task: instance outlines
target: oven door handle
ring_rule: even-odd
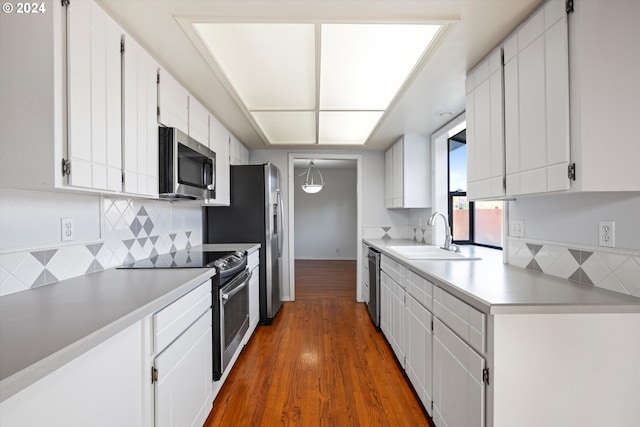
[[[221,298],[224,302],[230,299],[248,285],[253,272],[246,271],[237,279],[225,287],[225,291],[221,290]],[[228,287],[230,290],[226,291]]]

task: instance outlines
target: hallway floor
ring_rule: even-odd
[[[215,401],[214,406],[205,426],[251,427],[290,426],[316,427],[323,426],[393,426],[430,427],[430,420],[404,376],[382,334],[373,327],[365,303],[355,303],[356,261],[296,261],[296,302],[285,302],[272,325],[258,327],[249,343],[244,349]]]

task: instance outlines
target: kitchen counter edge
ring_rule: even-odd
[[[462,252],[483,258],[478,260],[412,260],[401,256],[388,250],[387,246],[425,246],[409,239],[362,239],[363,243],[374,248],[405,266],[405,267],[468,304],[486,314],[559,314],[582,313],[640,313],[640,298],[582,284],[509,265],[502,262],[502,251],[479,247],[462,246]],[[500,279],[505,281],[505,298],[493,299],[480,295],[472,289],[481,287],[480,283],[473,283],[473,279],[465,275],[466,283],[462,283],[450,274],[446,274],[447,269],[442,266],[460,265],[466,268],[468,263],[475,263],[484,269],[491,268]],[[563,296],[560,300],[554,302],[557,292]],[[540,292],[541,288],[546,288],[546,295]],[[527,295],[537,295],[529,300]],[[429,267],[434,266],[439,272]]]

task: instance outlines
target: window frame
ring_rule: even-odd
[[[447,138],[447,188],[448,210],[448,214],[452,236],[455,235],[453,219],[453,201],[454,197],[467,197],[467,191],[451,191],[451,166],[450,161],[451,145],[452,141],[459,143],[464,143],[466,146],[466,141],[454,140],[454,138],[466,129],[455,135]],[[453,243],[463,245],[472,245],[496,249],[503,250],[503,246],[498,246],[481,243],[475,241],[475,202],[469,200],[469,222],[468,226],[469,232],[469,240],[452,240]]]

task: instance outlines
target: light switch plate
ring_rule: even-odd
[[[522,220],[511,220],[510,223],[510,228],[509,235],[512,237],[516,237],[523,238],[524,236],[524,221]]]

